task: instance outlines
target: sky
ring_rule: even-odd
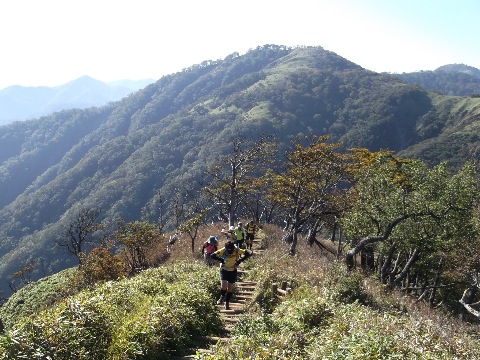
[[[243,0],[239,1],[219,0],[0,0],[0,89],[13,85],[30,86],[57,86],[86,75],[105,82],[120,80],[158,79],[204,61],[222,59],[235,52],[243,54],[249,50],[266,44],[293,46],[321,46],[371,71],[397,73],[432,70],[446,64],[463,64],[480,68],[480,27],[478,20],[480,0]]]

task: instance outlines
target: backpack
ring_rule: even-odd
[[[228,255],[227,251],[225,250],[221,257],[223,260],[227,260],[226,259]],[[236,259],[237,261],[239,256],[238,252],[238,248],[236,247],[235,247],[235,253]]]
[[[210,254],[217,250],[217,246],[218,242],[215,236],[210,236],[210,238],[204,243],[204,247],[206,251],[207,254]]]

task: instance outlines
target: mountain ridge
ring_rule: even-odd
[[[5,125],[15,121],[22,121],[48,115],[61,110],[77,108],[86,108],[96,106],[102,106],[111,101],[119,100],[130,93],[138,90],[153,82],[153,79],[135,80],[120,80],[107,83],[97,80],[89,76],[81,76],[81,77],[60,85],[52,87],[42,86],[29,87],[17,85],[13,85],[0,90],[0,125]]]
[[[425,154],[430,163],[451,159],[457,165],[467,159],[476,140],[453,142],[454,136],[465,136],[480,120],[479,99],[444,96],[402,81],[393,75],[374,73],[320,47],[289,47],[266,44],[243,55],[233,54],[222,60],[205,62],[166,76],[119,100],[100,107],[60,111],[40,119],[0,126],[0,185],[4,192],[0,206],[0,279],[6,280],[22,264],[35,263],[38,277],[41,262],[45,273],[56,272],[74,263],[56,245],[55,241],[69,222],[84,208],[101,208],[104,220],[111,225],[120,217],[127,221],[141,218],[156,221],[161,217],[173,219],[172,209],[165,204],[175,198],[178,189],[195,189],[207,165],[231,152],[232,138],[253,139],[260,134],[272,134],[278,138],[282,151],[292,138],[298,135],[330,135],[333,141],[342,141],[346,147],[366,147],[373,151],[389,148],[400,153],[418,145],[442,138],[438,152]],[[166,227],[174,224],[166,220]]]
[[[394,74],[403,81],[421,86],[426,89],[429,90],[437,91],[445,95],[460,96],[480,96],[480,70],[464,64],[446,64],[432,71],[421,71],[410,73]]]

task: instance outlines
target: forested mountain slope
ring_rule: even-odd
[[[374,150],[386,148],[407,153],[413,157],[427,155],[430,163],[448,160],[455,154],[454,167],[469,157],[477,141],[480,99],[445,97],[405,83],[392,75],[374,73],[320,47],[290,48],[267,44],[243,55],[233,54],[223,60],[207,61],[161,79],[121,100],[103,107],[59,112],[39,119],[0,127],[0,263],[0,287],[7,292],[6,283],[12,273],[29,264],[34,264],[36,277],[68,267],[75,261],[55,241],[70,221],[84,208],[100,208],[107,222],[112,224],[120,217],[127,221],[141,218],[156,221],[160,215],[168,220],[173,208],[168,204],[180,187],[195,189],[206,165],[232,150],[232,139],[239,137],[253,139],[260,134],[272,134],[283,144],[297,134],[329,134],[334,141],[343,141],[346,147],[364,147]],[[433,142],[440,151],[430,150]]]
[[[442,66],[433,71],[423,71],[408,73],[397,74],[396,76],[408,83],[420,85],[426,89],[436,91],[445,95],[466,96],[480,96],[480,70],[473,67],[461,64],[452,64]]]

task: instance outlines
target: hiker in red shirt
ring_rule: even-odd
[[[218,250],[218,238],[215,236],[210,236],[208,240],[205,241],[202,247],[202,254],[204,258],[205,263],[209,266],[212,266],[214,263],[214,261],[210,256],[212,253]]]

